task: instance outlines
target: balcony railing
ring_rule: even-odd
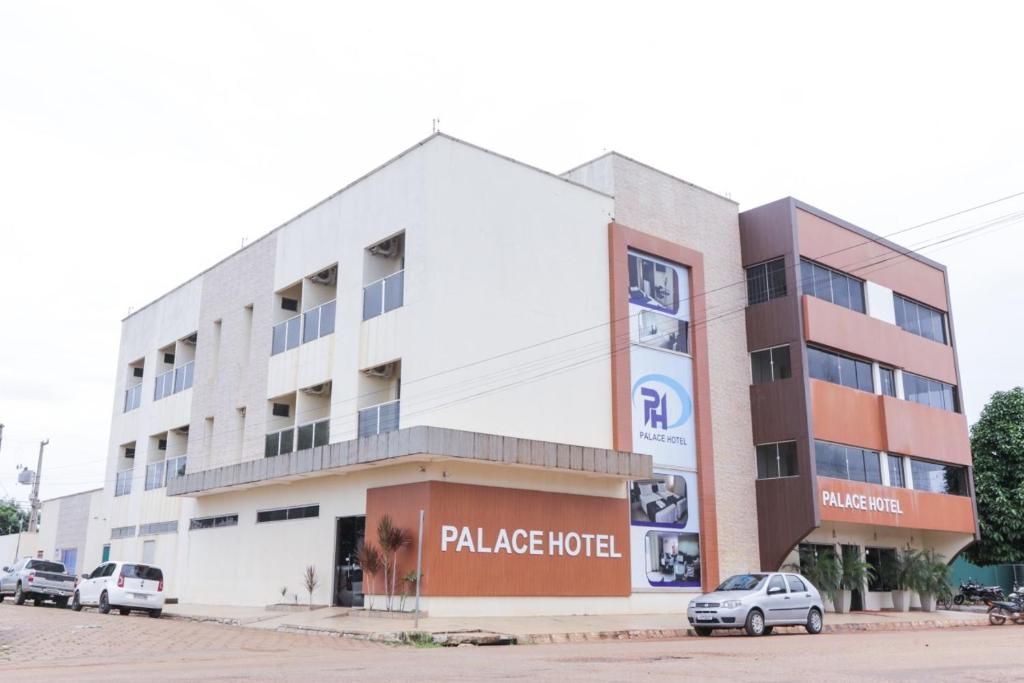
[[[124,471],[117,472],[115,480],[115,497],[127,495],[131,494],[131,488],[133,469],[123,470]]]
[[[141,404],[142,385],[141,383],[129,388],[125,392],[124,408],[123,412],[127,412],[139,408]]]
[[[358,436],[363,437],[397,430],[399,426],[400,401],[396,400],[360,410],[358,414]]]
[[[187,455],[177,457],[149,464],[146,471],[145,489],[148,490],[156,489],[165,487],[170,480],[185,475]]]
[[[306,343],[333,333],[335,329],[336,307],[336,300],[332,300],[278,324],[273,327],[271,356],[297,347],[301,343]]]
[[[194,361],[190,361],[189,363],[167,371],[157,376],[155,381],[154,400],[158,400],[187,389],[193,387],[194,369]]]
[[[291,453],[294,449],[294,426],[266,434],[265,449],[265,457],[273,457],[284,454]]]
[[[363,292],[363,320],[368,320],[389,311],[402,306],[404,301],[404,269],[389,276],[376,281],[365,286]]]
[[[326,445],[329,441],[329,420],[325,419],[318,421],[309,423],[299,426],[297,430],[297,437],[296,450],[301,450],[319,446]]]

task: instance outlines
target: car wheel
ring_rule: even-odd
[[[748,614],[746,620],[744,629],[748,636],[759,636],[763,635],[765,630],[764,617],[761,611],[757,609],[753,609]]]
[[[767,636],[772,634],[773,632],[774,627],[772,626],[765,626],[763,630],[763,635]]]
[[[61,597],[56,599],[55,603],[58,608],[64,609],[68,607],[69,598],[65,597]]]
[[[15,604],[19,605],[23,605],[25,603],[26,597],[23,591],[20,582],[16,588],[14,596]]]
[[[808,633],[813,635],[821,633],[823,626],[823,621],[821,613],[817,608],[812,608],[809,613],[807,622],[805,627]]]
[[[111,607],[109,603],[107,591],[101,593],[98,606],[98,611],[102,614],[109,614]]]
[[[153,609],[148,612],[148,616],[151,618],[160,618],[162,614],[162,609]]]
[[[82,605],[80,601],[80,597],[78,592],[76,591],[73,596],[71,606],[72,611],[80,612],[82,609]]]
[[[131,610],[129,609],[123,608],[119,608],[119,611],[120,615],[124,616],[128,616],[129,615]]]
[[[710,627],[699,626],[695,626],[694,631],[698,637],[706,637],[711,635],[712,631]]]

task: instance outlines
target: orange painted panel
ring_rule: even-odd
[[[879,284],[912,298],[944,311],[948,311],[944,272],[869,239],[864,236],[801,209],[796,209],[799,250],[801,255],[836,269]]]
[[[803,303],[805,339],[809,342],[816,343],[905,369],[911,372],[952,384],[958,385],[954,355],[952,347],[909,333],[894,325],[808,295],[803,295]]]
[[[976,531],[972,502],[970,497],[932,493],[818,476],[818,501],[822,521],[842,522],[913,529],[960,532],[972,534]]]
[[[888,448],[890,452],[964,465],[972,465],[967,419],[964,415],[908,401],[904,401],[884,396],[882,405]]]
[[[824,381],[810,379],[813,419],[813,435],[817,439],[881,451],[886,449],[885,425],[882,416],[880,396]]]
[[[420,508],[425,510],[422,594],[434,596],[626,596],[630,594],[629,515],[627,499],[600,497],[449,483],[432,481],[370,489],[367,493],[367,542],[376,546],[376,524],[385,512],[415,536]],[[400,557],[399,577],[415,569],[416,548],[414,543]]]

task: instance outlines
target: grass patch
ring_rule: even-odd
[[[410,632],[407,636],[407,642],[414,647],[423,649],[430,648],[438,648],[442,646],[436,642],[435,642],[431,634],[423,632]]]

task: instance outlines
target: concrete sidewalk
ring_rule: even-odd
[[[166,605],[164,612],[169,617],[200,621],[209,621],[243,627],[325,635],[388,642],[409,642],[411,632],[428,634],[440,644],[545,643],[679,638],[693,634],[684,615],[629,615],[514,617],[423,617],[415,629],[413,619],[352,615],[348,608],[328,607],[309,611],[279,612],[256,607],[185,605]],[[988,623],[985,613],[965,611],[908,612],[859,612],[848,614],[826,613],[825,632],[927,629],[984,625]],[[780,631],[799,630],[803,627],[786,627]]]

